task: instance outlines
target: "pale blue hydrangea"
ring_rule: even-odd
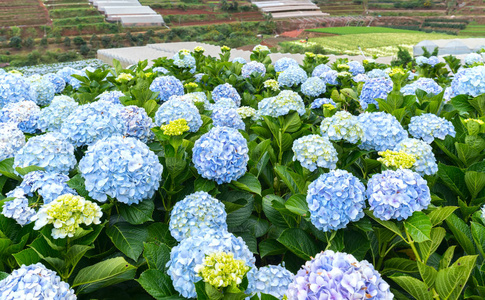
[[[419,66],[425,66],[423,65],[428,64],[428,58],[423,56],[420,56],[415,59],[416,60],[416,64]]]
[[[228,83],[224,83],[226,84],[221,84],[215,87],[213,91],[212,92],[212,99],[217,103],[220,99],[224,98],[228,98],[233,100],[238,108],[241,104],[241,98],[237,91],[233,86]]]
[[[16,123],[20,130],[24,131],[22,132],[33,134],[38,132],[38,121],[41,111],[39,107],[32,101],[23,101],[19,102],[9,103],[0,110],[0,122],[11,122]]]
[[[174,65],[180,68],[193,69],[196,65],[196,61],[194,57],[188,53],[182,53],[182,51],[180,51],[177,53],[172,57],[173,61],[173,65]]]
[[[313,109],[317,109],[321,108],[324,104],[330,104],[334,106],[335,107],[337,106],[335,102],[332,99],[328,98],[317,98],[311,103],[310,108]]]
[[[224,126],[237,129],[240,130],[244,130],[245,128],[245,124],[241,117],[235,108],[231,108],[229,109],[215,109],[212,114],[211,117],[213,121],[213,125],[216,126]]]
[[[359,74],[355,76],[351,79],[357,83],[364,82],[365,82],[370,79],[369,78],[366,74]]]
[[[170,260],[167,264],[168,269],[167,274],[171,277],[174,288],[178,292],[184,297],[189,298],[196,298],[195,283],[203,279],[195,271],[196,266],[202,263],[206,255],[216,252],[221,252],[232,253],[235,259],[243,260],[246,266],[254,267],[255,259],[253,255],[250,251],[241,237],[235,237],[233,234],[223,230],[216,231],[212,230],[207,230],[198,235],[192,236],[181,241],[180,244],[172,248],[170,256]]]
[[[296,85],[298,85],[304,82],[307,78],[308,77],[305,71],[301,67],[297,66],[290,66],[284,71],[279,74],[278,79],[277,79],[280,86],[287,87],[292,87]]]
[[[66,174],[54,173],[42,171],[33,171],[25,175],[22,182],[19,186],[20,190],[21,188],[25,194],[29,196],[33,196],[33,193],[36,192],[43,198],[43,203],[46,204],[52,202],[60,196],[66,194],[70,194],[77,195],[77,192],[73,189],[69,187],[67,183],[70,179]]]
[[[366,206],[365,186],[361,183],[357,177],[344,170],[333,170],[328,173],[323,174],[309,185],[306,199],[311,216],[311,222],[316,228],[325,232],[341,229],[346,227],[348,223],[357,221],[364,216],[364,209]]]
[[[252,268],[247,274],[248,286],[245,292],[247,294],[260,296],[262,293],[271,295],[279,299],[283,299],[287,292],[289,285],[293,280],[294,275],[284,267],[279,265],[269,265],[264,267],[256,268]]]
[[[288,67],[293,66],[298,67],[299,65],[297,61],[291,58],[285,57],[278,59],[274,64],[275,73],[276,72],[281,72],[285,71]]]
[[[153,70],[152,71],[155,73],[157,73],[168,74],[169,72],[166,68],[162,67],[155,67],[151,69]]]
[[[362,142],[359,146],[359,148],[366,150],[384,151],[390,149],[394,149],[397,144],[408,136],[407,133],[397,119],[390,114],[383,112],[372,112],[374,113],[365,112],[357,116],[360,122],[364,131],[364,134],[362,138]]]
[[[30,88],[30,84],[25,78],[20,75],[8,73],[3,73],[5,74],[0,74],[0,109],[8,104],[23,101],[27,101],[31,100]]]
[[[435,174],[438,170],[438,166],[436,162],[436,159],[432,150],[432,147],[425,142],[417,139],[406,138],[401,141],[394,149],[394,151],[402,151],[408,154],[414,155],[416,161],[413,165],[413,170],[421,175],[431,175]]]
[[[4,74],[7,72],[2,68],[0,68],[0,75]]]
[[[299,94],[290,90],[285,90],[280,92],[277,96],[273,97],[265,98],[258,103],[258,107],[259,115],[264,116],[269,116],[276,117],[286,115],[291,111],[296,111],[299,115],[303,115],[306,111],[304,102]]]
[[[365,73],[365,69],[363,65],[360,62],[356,61],[351,61],[346,64],[349,66],[349,72],[352,73],[353,76],[357,76],[356,75]]]
[[[437,116],[434,114],[429,113],[418,116],[413,116],[409,125],[408,126],[408,131],[414,138],[423,140],[430,145],[434,140],[436,138],[444,140],[447,135],[454,137],[456,133],[453,124],[449,121],[443,118]]]
[[[81,70],[71,69],[73,70],[69,70],[69,72],[66,72],[66,75],[69,74],[69,76],[67,76],[67,80],[64,76],[63,78],[67,81],[65,82],[69,84],[73,87],[72,88],[76,90],[80,88],[82,82],[78,79],[71,75],[86,76],[85,72]],[[62,77],[62,75],[58,72],[57,74]]]
[[[328,65],[324,64],[319,64],[321,65],[317,65],[312,72],[312,77],[321,77],[327,72],[332,70]]]
[[[378,108],[378,104],[375,99],[379,98],[380,99],[387,99],[388,94],[392,91],[393,83],[390,79],[386,78],[371,78],[364,83],[359,99],[362,109],[366,110],[369,104],[375,104]]]
[[[368,182],[367,191],[367,195],[370,208],[376,218],[383,220],[397,219],[399,221],[406,219],[412,215],[416,211],[420,211],[427,208],[431,200],[430,191],[426,181],[419,174],[407,169],[400,169],[396,170],[387,170],[379,174],[374,174]]]
[[[200,115],[199,111],[195,105],[189,102],[180,101],[176,99],[171,100],[167,101],[160,106],[155,115],[155,122],[156,126],[159,126],[169,124],[169,122],[182,118],[186,120],[191,132],[197,132],[203,123],[202,119]]]
[[[18,269],[14,270],[9,276],[0,282],[0,299],[33,299],[66,300],[75,300],[77,298],[74,292],[70,287],[68,283],[61,281],[61,279],[55,272],[48,269],[41,263],[38,263],[27,266],[23,265]]]
[[[298,160],[302,166],[313,172],[315,170],[319,167],[331,169],[335,169],[338,158],[338,154],[333,145],[328,139],[317,135],[307,135],[298,139],[293,142],[292,150],[294,153],[293,159],[294,161]]]
[[[16,199],[8,201],[3,204],[2,215],[8,218],[14,219],[19,225],[23,226],[32,222],[36,212],[33,208],[29,207],[29,202],[26,196],[21,188],[16,188],[5,195],[9,198],[12,197]],[[0,289],[0,296],[1,294],[1,287]],[[0,282],[0,288],[1,286],[1,280]]]
[[[227,183],[240,178],[246,173],[247,165],[249,158],[248,153],[249,151],[246,140],[240,132],[233,128],[223,127],[213,127],[210,131],[201,136],[195,143],[193,149],[193,155],[192,160],[198,173],[204,178],[211,180],[215,180],[218,184]]]
[[[151,130],[155,125],[152,120],[147,114],[144,108],[138,107],[139,106],[129,105],[121,108],[120,115],[124,122],[125,126],[124,136],[136,138],[145,143],[146,143],[154,139],[154,134]]]
[[[78,103],[72,98],[64,95],[55,96],[50,105],[42,109],[39,116],[37,123],[39,128],[42,132],[51,131],[60,131],[63,121],[78,107]]]
[[[96,97],[99,101],[105,101],[109,102],[113,104],[121,104],[120,97],[122,97],[126,95],[120,91],[116,91],[118,90],[114,91],[106,91]]]
[[[62,93],[66,85],[66,81],[61,77],[58,75],[54,73],[50,73],[46,74],[42,77],[48,80],[54,85],[55,89],[55,93],[58,94]]]
[[[482,63],[483,61],[482,57],[480,54],[476,53],[471,53],[467,55],[464,60],[465,65],[469,66],[474,64],[477,63]]]
[[[418,74],[411,71],[410,71],[407,79],[410,81],[414,80],[417,76],[418,78]]]
[[[74,146],[78,147],[92,144],[98,140],[116,135],[122,135],[125,131],[125,125],[123,120],[121,117],[121,106],[104,101],[97,101],[95,102],[78,106],[62,123],[60,132],[65,135]]]
[[[224,204],[206,192],[202,191],[198,191],[185,197],[182,201],[177,202],[170,213],[170,220],[169,227],[171,235],[179,242],[190,237],[202,235],[208,230],[223,231],[227,231],[227,226],[226,221],[227,215]]]
[[[288,299],[294,300],[317,299],[355,299],[378,300],[392,300],[394,297],[390,290],[390,286],[382,278],[378,271],[366,260],[358,261],[353,255],[345,253],[328,250],[324,252],[319,253],[309,261],[298,271],[288,289]]]
[[[346,111],[338,111],[332,117],[324,118],[320,126],[320,130],[322,135],[333,141],[344,140],[350,143],[355,144],[360,140],[361,140],[364,134],[363,130],[362,125],[357,117],[353,115]]]
[[[35,75],[28,78],[30,85],[30,90],[31,98],[37,105],[41,106],[45,106],[49,105],[54,97],[56,92],[56,88],[54,84],[49,81],[49,80],[38,75]]]
[[[63,79],[67,83],[69,83],[72,78],[71,75],[75,74],[79,71],[70,67],[65,67],[59,70],[58,70],[56,74]]]
[[[197,83],[201,82],[202,78],[205,74],[203,73],[199,73],[194,75],[195,81]]]
[[[197,106],[197,105],[201,104],[204,108],[209,110],[211,104],[210,103],[205,93],[203,92],[191,92],[193,93],[188,93],[182,96],[172,96],[169,100],[176,97],[181,101],[184,101],[189,102]],[[231,103],[232,101],[235,107],[236,106],[235,104],[231,99]]]
[[[266,69],[265,65],[259,62],[253,61],[251,61],[243,66],[241,70],[241,76],[244,78],[249,78],[254,72],[258,73],[262,77],[264,77],[266,73]]]
[[[451,87],[449,86],[445,88],[445,91],[443,95],[443,101],[446,103],[450,101],[452,97],[452,92],[453,92]]]
[[[0,123],[0,162],[8,158],[14,157],[18,150],[24,146],[26,142],[25,137],[22,131],[18,127],[16,123],[9,122],[7,123]]]
[[[458,95],[469,95],[473,97],[483,94],[485,94],[485,66],[478,66],[471,68],[464,68],[458,71],[455,75],[451,83],[451,98],[452,98]]]
[[[326,92],[326,85],[324,81],[318,77],[309,77],[301,86],[301,91],[304,95],[312,97],[316,97]]]
[[[160,76],[155,78],[151,84],[149,88],[152,92],[159,92],[158,98],[162,101],[167,101],[171,96],[176,95],[180,96],[184,95],[184,90],[182,82],[174,76]]]
[[[243,65],[247,63],[247,62],[244,58],[240,57],[236,57],[231,61],[234,63],[238,63],[243,64]]]
[[[129,137],[114,136],[99,141],[88,147],[84,157],[79,162],[79,170],[82,176],[85,180],[85,186],[91,198],[101,202],[107,201],[108,196],[128,205],[136,204],[143,200],[151,198],[159,187],[163,170],[163,166],[160,163],[157,155],[150,150],[147,145],[137,139]]]
[[[366,74],[368,77],[369,78],[390,78],[388,74],[386,71],[379,69],[374,69],[370,71]]]
[[[428,64],[433,67],[439,63],[439,61],[438,57],[434,56],[432,56],[428,58]]]
[[[74,155],[74,146],[68,141],[64,135],[56,132],[31,137],[27,142],[15,155],[13,167],[14,169],[18,167],[23,168],[30,166],[36,166],[44,168],[46,172],[64,173],[66,174],[73,169],[76,163],[76,159]]]
[[[335,70],[330,70],[326,72],[325,72],[318,76],[319,77],[327,84],[333,85],[337,85],[339,84],[338,79],[338,75],[339,73]]]
[[[407,95],[415,95],[417,89],[419,89],[431,94],[436,95],[442,92],[443,88],[437,84],[434,80],[430,78],[426,78],[422,77],[415,81],[415,82],[408,84],[401,88],[401,93],[406,96]]]
[[[208,108],[208,110],[212,110],[227,109],[236,109],[238,108],[236,104],[232,99],[228,98],[221,98],[214,104],[210,104]]]

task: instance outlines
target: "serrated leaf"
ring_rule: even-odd
[[[432,288],[434,285],[438,271],[432,267],[425,264],[419,261],[417,261],[417,265],[421,276],[428,288]]]
[[[451,190],[457,194],[463,199],[467,198],[463,192],[467,190],[465,180],[465,173],[459,168],[452,166],[445,165],[439,162],[437,175]]]
[[[444,207],[439,207],[428,214],[428,216],[430,219],[433,226],[434,226],[438,225],[449,217],[457,208],[456,206],[446,206]]]
[[[79,195],[87,199],[91,199],[89,196],[89,192],[86,190],[85,185],[85,181],[81,174],[78,174],[76,175],[68,181],[65,183],[67,183],[69,187],[73,188]]]
[[[185,299],[178,296],[178,293],[174,289],[170,277],[162,271],[150,269],[142,273],[139,279],[135,279],[151,296],[158,300],[168,299],[166,298],[170,296],[170,299]]]
[[[247,173],[236,181],[232,181],[231,184],[242,190],[247,191],[261,195],[261,184],[257,178],[256,176],[251,173],[247,172]]]
[[[391,221],[384,221],[377,218],[373,215],[372,211],[366,210],[364,212],[375,221],[381,225],[388,229],[399,236],[404,239],[402,235],[401,229],[394,223]]]
[[[394,281],[413,297],[418,300],[433,300],[432,293],[428,289],[425,283],[415,278],[408,276],[391,276],[390,278]]]
[[[216,183],[214,181],[205,179],[200,176],[200,177],[195,180],[194,183],[194,191],[202,191],[209,192],[216,187]]]
[[[269,255],[277,255],[285,253],[287,250],[285,246],[274,239],[268,239],[259,243],[259,252],[262,258]]]
[[[428,216],[427,216],[422,212],[418,211],[413,213],[414,214],[403,223],[407,231],[413,240],[418,243],[430,240],[431,231],[432,225],[430,220]]]
[[[456,247],[454,244],[453,246],[452,246],[448,248],[447,249],[440,260],[439,267],[440,270],[448,267],[451,262],[452,259],[454,254],[454,251]]]
[[[481,190],[485,187],[485,173],[473,171],[467,171],[465,174],[465,181],[466,185],[472,196],[472,199],[476,198],[476,197]]]
[[[34,264],[40,261],[41,259],[40,257],[35,250],[31,249],[25,249],[21,251],[12,255],[16,261],[18,265],[29,265]]]
[[[133,225],[139,225],[149,221],[153,221],[152,217],[155,206],[153,201],[151,199],[147,199],[137,204],[128,205],[126,204],[119,204],[119,212],[122,217],[128,222]]]
[[[418,268],[416,262],[409,259],[401,258],[392,258],[385,260],[383,273],[393,272],[414,273],[418,273]]]
[[[144,248],[143,255],[148,265],[149,269],[153,269],[158,270],[165,272],[167,263],[170,259],[170,255],[171,249],[166,245],[162,243],[144,243]]]
[[[285,166],[277,166],[276,165],[275,170],[277,174],[283,181],[291,191],[294,194],[304,193],[306,192],[305,179],[303,178],[298,174],[289,170],[289,168]]]
[[[446,230],[444,228],[440,227],[436,227],[431,229],[430,240],[429,240],[419,243],[419,247],[421,254],[421,259],[426,263],[428,259],[437,249],[441,243],[446,234]]]
[[[454,214],[451,214],[446,220],[447,225],[452,232],[455,238],[468,255],[476,254],[475,247],[473,241],[473,237],[470,229],[465,222],[458,217]]]
[[[137,226],[131,225],[128,223],[120,222],[112,225],[107,228],[106,233],[117,248],[127,256],[132,259],[136,261],[142,253],[143,249],[143,242],[147,241],[148,235],[148,231],[146,227]]]
[[[277,202],[283,206],[284,206],[285,200],[278,196],[271,194],[263,197],[263,211],[265,215],[268,219],[273,225],[281,228],[285,228],[292,227],[296,224],[295,220],[288,216],[283,215],[281,212],[274,208],[272,202]]]
[[[477,256],[465,256],[460,258],[450,267],[439,271],[436,277],[436,281],[435,283],[436,289],[441,299],[448,300],[454,300],[458,298],[466,283],[474,266]]]
[[[310,215],[307,202],[306,200],[306,196],[301,194],[295,194],[297,195],[293,195],[286,201],[285,206],[288,210],[298,215],[305,217],[309,217]]]
[[[8,158],[2,161],[0,161],[0,174],[1,174],[9,178],[20,181],[22,180],[22,178],[14,173],[13,165],[14,161],[14,158],[12,157],[10,158]]]
[[[306,260],[310,260],[310,258],[315,256],[318,251],[318,247],[306,232],[298,228],[289,228],[282,232],[280,236],[277,240],[296,255]]]

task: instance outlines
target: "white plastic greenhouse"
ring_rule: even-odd
[[[485,38],[469,38],[467,39],[452,39],[428,40],[424,40],[414,46],[413,49],[414,56],[418,56],[423,55],[422,47],[425,47],[431,53],[437,46],[439,53],[437,54],[441,56],[446,55],[455,55],[468,54],[479,50],[485,47]]]

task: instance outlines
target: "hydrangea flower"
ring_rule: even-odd
[[[279,265],[269,265],[263,267],[251,269],[247,274],[248,286],[245,292],[251,295],[255,294],[259,295],[262,293],[271,295],[279,299],[283,299],[283,298],[287,292],[289,285],[293,280],[294,275],[284,267]]]
[[[16,123],[9,122],[7,123],[0,123],[0,162],[8,158],[13,157],[17,153],[19,149],[23,147],[26,143],[24,134],[22,132],[18,127]]]
[[[439,63],[439,61],[438,57],[434,56],[432,56],[428,58],[428,64],[433,67]]]
[[[369,78],[390,78],[388,74],[383,70],[379,69],[374,69],[370,71],[366,74],[368,77]]]
[[[231,61],[234,63],[238,63],[243,64],[243,65],[247,63],[247,62],[244,58],[240,57],[236,57]]]
[[[224,83],[226,84],[221,84],[215,87],[213,91],[212,92],[212,99],[217,103],[220,99],[224,98],[228,98],[233,100],[238,108],[241,104],[241,98],[237,91],[233,86],[228,83]]]
[[[420,56],[415,59],[416,60],[416,64],[419,66],[425,66],[423,65],[428,64],[428,58],[423,56]]]
[[[23,101],[28,101],[32,100],[30,92],[30,84],[24,77],[14,74],[9,73],[0,74],[0,109],[6,105],[10,103],[18,102]]]
[[[265,65],[259,62],[253,61],[251,61],[243,66],[241,70],[241,76],[244,78],[249,78],[254,72],[259,73],[261,77],[264,77],[266,73],[266,69]]]
[[[317,65],[312,72],[312,77],[322,77],[323,74],[327,72],[332,70],[328,65],[324,64],[319,64],[321,65]]]
[[[195,143],[193,149],[193,155],[192,160],[198,173],[204,178],[211,180],[215,180],[218,184],[227,183],[238,179],[246,173],[247,164],[249,159],[247,141],[236,129],[225,127],[213,127],[210,131],[201,136]]]
[[[188,50],[181,50],[172,57],[174,65],[180,68],[184,68],[191,69],[195,67],[196,65],[196,61],[194,57],[192,56]]]
[[[294,153],[293,161],[298,160],[302,166],[313,172],[318,167],[332,169],[336,168],[336,164],[338,160],[338,155],[332,143],[326,138],[316,135],[306,135],[294,141],[292,149]]]
[[[267,52],[271,53],[270,48],[269,50],[268,46],[262,45],[256,45],[253,49],[252,51],[255,52],[260,52],[269,51]]]
[[[473,97],[480,95],[485,93],[485,66],[478,66],[476,67],[468,68],[464,68],[458,71],[455,75],[451,83],[451,94],[450,99],[458,95],[469,95]]]
[[[187,124],[186,120],[181,118],[181,119],[174,120],[169,122],[169,124],[160,126],[160,128],[163,132],[163,134],[170,136],[176,136],[181,135],[186,132],[190,130],[190,128]]]
[[[125,96],[125,94],[120,91],[116,91],[118,90],[114,91],[106,91],[102,93],[95,98],[99,100],[100,101],[105,101],[109,102],[113,104],[121,104],[120,99],[118,98]]]
[[[27,79],[30,84],[30,88],[31,98],[37,105],[41,106],[45,106],[49,105],[54,97],[56,92],[56,88],[54,84],[50,82],[47,78],[44,78],[38,75],[34,75]]]
[[[396,151],[388,150],[382,151],[377,153],[381,156],[377,160],[383,164],[388,167],[400,168],[405,169],[410,169],[415,164],[416,160],[415,156],[411,154],[407,153],[403,151]]]
[[[366,150],[384,151],[389,149],[393,149],[400,141],[407,137],[407,133],[396,118],[390,114],[383,112],[375,112],[373,113],[365,112],[357,116],[360,122],[364,131],[364,134],[362,138],[362,142],[359,146],[359,148]]]
[[[6,278],[0,282],[0,299],[24,299],[28,296],[32,299],[74,300],[77,299],[74,290],[70,289],[69,284],[60,280],[60,278],[54,271],[48,270],[42,263],[38,263],[27,266],[22,265],[19,269],[15,270]]]
[[[231,99],[229,98],[222,98],[215,103],[216,104],[211,104],[208,108],[208,110],[214,110],[212,111],[223,109],[237,109],[236,103]]]
[[[298,271],[288,289],[288,299],[357,299],[380,300],[390,300],[394,297],[390,290],[390,286],[386,283],[372,265],[365,260],[359,262],[353,255],[345,253],[328,250],[317,254],[311,261],[307,261],[303,267]]]
[[[338,111],[331,117],[323,119],[323,120],[320,126],[321,134],[331,140],[335,141],[340,140],[344,140],[350,143],[354,144],[361,140],[364,134],[363,129],[358,117],[354,116],[348,112],[344,111]]]
[[[269,79],[264,82],[264,87],[270,90],[274,91],[278,91],[280,90],[278,81],[277,81],[273,79]]]
[[[163,167],[160,163],[156,154],[151,151],[145,144],[135,138],[115,136],[114,137],[103,139],[88,147],[84,157],[80,160],[78,168],[85,181],[85,187],[91,197],[96,200],[102,202],[106,201],[108,196],[128,205],[136,204],[145,199],[152,197],[156,190],[159,188]]]
[[[246,245],[244,241],[241,237],[236,237],[231,233],[224,230],[218,231],[209,230],[201,233],[201,234],[184,239],[176,246],[171,249],[170,260],[167,264],[168,269],[167,274],[171,277],[174,288],[178,292],[184,297],[189,298],[196,298],[195,284],[202,279],[195,270],[196,266],[202,264],[204,258],[211,253],[220,252],[232,253],[235,259],[239,259],[244,261],[246,266],[253,267],[255,262],[255,258]]]
[[[20,225],[23,226],[32,222],[36,212],[33,208],[29,207],[28,199],[26,198],[24,193],[21,188],[17,188],[7,193],[6,197],[14,197],[15,199],[8,201],[3,204],[3,208],[2,213],[5,217],[13,219]],[[0,290],[0,296],[1,294],[1,288]],[[1,287],[1,280],[0,285]]]
[[[464,60],[465,64],[465,65],[469,66],[474,64],[477,63],[482,63],[483,61],[482,57],[480,54],[476,53],[471,53],[467,55]]]
[[[297,66],[290,66],[284,71],[279,74],[278,78],[278,82],[280,86],[291,87],[298,85],[304,82],[307,78],[308,77],[306,73],[301,67]]]
[[[335,102],[331,99],[329,98],[317,98],[311,103],[310,108],[313,109],[317,109],[321,108],[324,104],[329,104],[335,107],[337,106]]]
[[[73,169],[76,163],[76,159],[74,155],[74,148],[62,134],[58,133],[48,133],[41,135],[32,137],[27,142],[15,155],[13,167],[14,169],[18,167],[23,168],[30,166],[36,166],[44,168],[46,172],[67,173]]]
[[[66,85],[66,81],[61,77],[58,75],[54,73],[48,73],[43,76],[44,79],[46,79],[54,85],[55,89],[55,93],[58,94],[62,93]]]
[[[205,74],[203,73],[199,73],[194,75],[195,81],[193,81],[197,83],[201,82],[202,78]]]
[[[203,92],[191,92],[193,93],[188,93],[182,96],[172,96],[171,98],[172,100],[172,97],[178,97],[179,100],[184,101],[190,102],[194,104],[195,105],[199,104],[199,103],[204,105],[204,106],[206,109],[209,105],[210,104],[205,93]]]
[[[171,96],[176,95],[180,96],[184,94],[184,90],[182,82],[174,76],[161,76],[154,79],[149,88],[153,92],[159,92],[158,98],[162,101],[167,101]]]
[[[393,82],[388,78],[371,78],[364,83],[359,99],[361,106],[364,110],[368,108],[368,104],[375,104],[378,108],[378,104],[375,99],[377,98],[385,100],[390,92],[392,91],[393,86]]]
[[[203,259],[202,264],[196,266],[195,270],[203,280],[203,281],[208,283],[214,287],[218,288],[230,286],[236,286],[241,283],[244,277],[251,267],[246,266],[244,260],[234,258],[234,254],[230,252],[229,253],[223,252],[214,252],[209,254]]]
[[[435,174],[438,170],[438,168],[434,154],[433,154],[431,146],[420,140],[407,138],[399,142],[394,149],[396,151],[402,151],[409,154],[414,155],[416,161],[414,164],[413,170],[421,175],[431,175]]]
[[[215,109],[212,114],[211,117],[213,121],[213,125],[216,126],[224,126],[237,129],[240,130],[244,130],[245,128],[245,124],[241,117],[235,108],[230,108],[232,109]]]
[[[447,135],[454,137],[456,133],[453,124],[449,121],[443,118],[439,117],[434,114],[429,113],[427,114],[423,114],[419,116],[413,116],[409,125],[408,126],[408,130],[411,135],[415,138],[424,140],[426,143],[431,144],[435,138],[440,138],[438,139],[444,140]]]
[[[361,183],[357,177],[344,170],[333,170],[328,173],[323,174],[309,185],[306,200],[308,204],[312,223],[316,228],[325,232],[345,228],[349,222],[353,222],[359,220],[364,216],[365,200],[365,186]]]
[[[442,92],[443,88],[436,83],[433,79],[429,78],[419,78],[418,80],[412,83],[408,84],[401,88],[401,92],[405,95],[415,95],[417,89],[419,89],[431,94],[436,95]]]
[[[286,115],[291,111],[296,111],[299,115],[303,115],[306,111],[305,106],[303,100],[299,94],[290,90],[285,90],[280,92],[277,96],[273,97],[265,98],[258,103],[259,114],[263,116],[269,116],[276,117]]]
[[[100,219],[103,214],[100,207],[95,203],[85,199],[83,197],[70,194],[64,194],[48,204],[44,204],[39,210],[35,218],[35,223],[34,230],[38,230],[47,225],[52,223],[53,227],[51,234],[54,239],[69,237],[73,237],[77,230],[81,224],[88,226],[92,224],[99,224],[101,223]]]
[[[278,59],[274,64],[275,73],[276,72],[281,72],[285,71],[288,67],[293,66],[297,67],[299,65],[297,61],[291,58],[285,57]]]
[[[356,75],[365,73],[365,69],[363,65],[360,62],[356,61],[351,61],[346,64],[349,66],[349,72],[352,73],[353,76],[357,76]]]
[[[62,123],[78,106],[78,104],[73,98],[63,95],[55,96],[50,105],[44,108],[40,112],[39,117],[37,121],[38,128],[43,132],[50,131],[60,131]]]
[[[155,115],[155,123],[158,127],[164,124],[167,124],[171,121],[177,120],[182,118],[186,120],[191,132],[197,132],[203,123],[199,111],[195,105],[189,102],[180,101],[175,99],[164,102],[161,106],[160,106]]]
[[[256,114],[256,110],[254,108],[247,106],[243,106],[236,109],[237,112],[242,119],[250,118],[254,119],[253,120],[257,118]]]
[[[208,230],[212,229],[218,231],[227,230],[227,226],[226,221],[227,215],[224,204],[206,192],[202,191],[198,191],[185,197],[183,200],[176,203],[171,212],[169,227],[171,235],[179,242],[188,237],[200,235]]]
[[[128,106],[121,107],[120,115],[123,120],[125,124],[125,130],[123,135],[128,137],[132,137],[136,138],[145,143],[146,143],[154,138],[154,134],[151,130],[155,125],[152,120],[147,114],[144,108],[139,107],[137,106],[132,105]]]
[[[78,106],[62,123],[60,132],[65,135],[74,146],[78,147],[91,144],[101,139],[116,135],[122,135],[125,131],[125,125],[124,121],[121,117],[121,106],[104,101],[97,101],[87,104]]]
[[[364,82],[365,82],[370,79],[369,78],[366,74],[359,74],[355,76],[351,79],[357,83]]]
[[[326,92],[326,85],[324,81],[318,77],[309,77],[301,86],[301,91],[304,95],[312,97],[316,97]]]
[[[33,196],[33,193],[36,192],[41,196],[42,196],[44,204],[50,203],[51,202],[60,196],[64,194],[72,194],[77,195],[77,192],[73,189],[69,187],[67,183],[70,179],[67,175],[58,173],[54,173],[42,171],[33,171],[25,175],[23,181],[19,186],[27,196]]]
[[[155,73],[157,73],[168,74],[169,72],[166,68],[162,67],[155,67],[151,69],[153,70],[152,71]]]
[[[78,70],[75,69],[70,67],[63,67],[63,68],[57,71],[56,75],[57,75],[63,79],[66,83],[70,83],[71,78],[72,79],[71,75],[76,74],[77,74]]]
[[[387,170],[379,174],[374,174],[368,182],[367,191],[367,195],[371,211],[373,211],[374,216],[382,220],[396,219],[399,221],[409,218],[415,211],[420,211],[427,208],[431,200],[430,191],[425,181],[419,174],[407,169],[400,169],[396,170]]]
[[[13,102],[6,105],[0,110],[0,122],[12,122],[16,124],[22,132],[33,134],[38,132],[38,121],[40,114],[40,108],[32,101],[21,101],[19,102]]]
[[[322,73],[319,77],[327,84],[333,85],[337,85],[339,84],[338,79],[339,74],[337,71],[333,70],[329,70],[329,71]]]

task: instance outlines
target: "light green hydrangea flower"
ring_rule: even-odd
[[[246,266],[244,261],[235,259],[233,253],[218,252],[214,252],[205,257],[202,264],[195,267],[195,271],[201,276],[204,281],[217,288],[220,288],[230,286],[235,286],[241,283],[243,278],[250,268]]]
[[[273,91],[279,91],[279,85],[278,81],[277,81],[273,79],[269,79],[264,82],[264,87]]]
[[[325,118],[322,122],[320,128],[322,135],[327,137],[331,140],[344,140],[350,143],[356,144],[363,136],[363,130],[362,125],[359,121],[357,117],[345,111],[340,111],[331,117]]]
[[[253,108],[248,106],[242,106],[238,108],[237,107],[237,112],[241,117],[243,119],[250,118],[254,119],[253,120],[257,118],[257,114],[256,116],[257,111]]]
[[[163,132],[166,135],[173,136],[182,135],[182,134],[190,129],[188,125],[186,120],[181,118],[173,121],[170,121],[169,124],[160,126],[160,128]]]
[[[115,80],[118,82],[122,83],[123,82],[127,82],[133,79],[134,78],[131,74],[125,73],[121,73]]]
[[[392,167],[406,169],[410,169],[414,165],[416,161],[416,157],[414,155],[407,153],[403,151],[397,151],[388,150],[381,152],[383,151],[377,153],[382,157],[376,159],[388,167]]]

